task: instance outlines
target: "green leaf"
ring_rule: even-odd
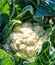
[[[24,7],[21,12],[23,13],[29,11],[30,11],[31,14],[33,14],[33,9],[31,5],[27,5],[29,6]]]
[[[36,58],[34,62],[27,63],[26,65],[54,65],[55,63],[55,51],[52,55],[51,57],[50,52],[50,42],[49,41],[45,41],[42,46],[42,50],[40,52],[36,54]]]
[[[5,14],[10,15],[9,7],[9,3],[8,5],[7,0],[0,0],[0,14]]]
[[[16,64],[17,65],[24,65],[24,62],[28,62],[26,60],[16,55],[12,56],[14,57]]]
[[[28,15],[29,17],[30,14],[33,15],[33,9],[31,5],[27,5],[29,6],[24,7],[21,12],[16,18],[17,19],[22,19],[24,15],[28,14],[27,13],[27,12],[31,13]],[[27,17],[28,16],[26,16],[26,17]]]
[[[55,55],[55,51],[54,51],[51,57],[51,61],[54,62],[53,65],[55,65]]]
[[[40,18],[44,16],[51,16],[55,15],[55,1],[53,0],[41,0],[40,4],[37,9],[33,17],[35,20],[39,21]]]
[[[15,0],[16,3],[19,4],[20,8],[23,8],[25,6],[24,1],[25,0]]]
[[[20,24],[22,22],[18,20],[12,20],[14,21],[10,21],[4,28],[1,34],[1,37],[2,43],[6,43],[5,42],[7,38],[11,32],[15,24]]]
[[[46,1],[41,1],[41,2],[36,11],[34,15],[34,17],[39,17],[46,16],[50,16],[55,15],[55,2],[52,0],[53,1],[49,0],[50,1],[44,0]],[[54,3],[54,8],[53,10],[53,6],[52,6]],[[50,8],[50,4],[52,4],[51,7]]]
[[[15,3],[14,8],[15,6],[15,14],[18,15],[20,13],[21,9],[19,5]]]
[[[37,65],[53,65],[53,63],[50,59],[50,52],[49,54],[50,49],[50,45],[49,41],[47,41],[43,43],[42,49],[39,54],[38,52],[36,55],[36,60],[35,60]]]
[[[0,65],[15,65],[15,63],[10,57],[4,50],[0,49]]]
[[[1,32],[3,28],[8,22],[9,18],[8,18],[10,14],[9,5],[7,2],[7,0],[0,0],[0,32]]]
[[[49,4],[50,7],[55,10],[55,0],[45,0],[46,3]]]
[[[50,40],[54,48],[55,46],[55,29],[54,29],[51,34],[50,36]]]
[[[4,27],[9,21],[9,16],[5,14],[1,14],[0,17],[0,31],[1,33]]]
[[[27,5],[32,5],[35,11],[36,8],[36,6],[37,8],[40,3],[40,0],[24,0],[24,3]]]

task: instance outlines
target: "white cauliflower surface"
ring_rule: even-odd
[[[31,23],[26,22],[26,23],[21,24],[23,25],[18,26],[15,28],[14,29],[11,33],[7,39],[7,41],[4,46],[4,48],[7,52],[11,54],[12,53],[17,55],[21,57],[26,59],[26,60],[30,62],[34,61],[36,53],[37,52],[39,52],[40,51],[42,47],[42,43],[48,38],[47,34],[43,28],[43,27],[38,24],[39,23],[34,23],[32,26]]]

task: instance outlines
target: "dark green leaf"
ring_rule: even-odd
[[[11,32],[15,24],[20,24],[22,22],[18,20],[12,20],[14,21],[10,21],[4,28],[1,34],[1,37],[2,43],[6,43],[5,42],[7,38]]]
[[[4,27],[9,21],[9,16],[6,14],[1,14],[0,17],[0,32],[2,32],[2,30]]]
[[[1,33],[1,32],[4,26],[8,23],[10,12],[9,7],[9,3],[8,5],[7,0],[0,0],[0,35]]]
[[[31,5],[27,5],[29,6],[24,7],[21,12],[16,18],[17,19],[22,19],[25,14],[26,16],[27,12],[30,12],[32,16],[33,14],[33,9]]]
[[[41,0],[40,4],[37,9],[33,17],[34,19],[40,22],[43,22],[39,20],[41,18],[39,17],[47,16],[51,16],[55,15],[55,1],[53,0]]]

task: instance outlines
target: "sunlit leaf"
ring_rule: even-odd
[[[15,65],[15,63],[10,57],[4,50],[0,49],[0,65]]]
[[[9,3],[8,5],[7,0],[0,0],[0,14],[5,14],[10,15],[9,7]]]

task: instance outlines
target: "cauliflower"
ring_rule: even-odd
[[[42,47],[42,43],[47,39],[47,35],[44,29],[43,28],[43,27],[36,23],[34,24],[33,25],[28,22],[27,22],[23,24],[14,28],[14,29],[11,33],[7,39],[7,41],[4,46],[4,48],[8,53],[12,54],[12,53],[17,55],[21,57],[26,59],[26,60],[30,62],[34,61],[36,53],[37,52],[39,52],[40,51]]]

